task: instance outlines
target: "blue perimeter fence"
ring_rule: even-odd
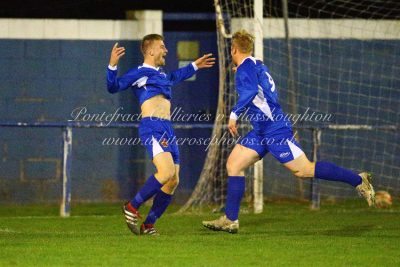
[[[60,208],[60,216],[65,217],[70,216],[71,210],[71,182],[73,178],[71,175],[71,170],[73,162],[72,154],[73,136],[73,128],[138,128],[139,123],[105,123],[83,122],[0,122],[0,127],[13,127],[36,128],[56,128],[63,129],[63,155],[62,178],[62,196]],[[312,141],[312,158],[314,161],[318,160],[318,150],[321,144],[321,135],[324,129],[339,130],[368,130],[398,131],[399,127],[396,125],[378,125],[374,126],[370,125],[321,125],[317,126],[297,125],[292,128],[308,130],[312,131],[313,140]],[[312,180],[310,193],[311,209],[319,209],[320,205],[320,191],[318,178]],[[214,125],[212,124],[177,124],[173,124],[175,129],[212,129]]]

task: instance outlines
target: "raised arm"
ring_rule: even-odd
[[[198,69],[207,68],[208,68],[212,67],[215,63],[215,58],[211,58],[212,54],[210,53],[211,54],[207,54],[202,57],[198,58],[197,60],[186,66],[178,69],[169,74],[168,79],[172,81],[174,85],[193,76]]]
[[[109,65],[107,69],[107,88],[110,93],[116,93],[120,91],[126,90],[130,85],[132,78],[129,72],[121,77],[117,78],[118,73],[117,68],[118,63],[120,58],[125,55],[125,48],[123,47],[118,47],[118,43],[115,43],[112,49],[110,57]]]

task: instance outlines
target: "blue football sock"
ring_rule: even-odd
[[[226,215],[229,220],[234,221],[238,219],[238,215],[239,213],[241,200],[244,194],[245,188],[245,177],[243,176],[228,176],[228,184],[227,195],[225,211]]]
[[[156,179],[154,175],[151,175],[147,180],[143,186],[133,199],[130,202],[133,207],[137,209],[146,201],[156,194],[160,189],[163,185]]]
[[[144,224],[154,224],[158,218],[160,218],[167,208],[171,202],[172,198],[172,195],[166,193],[161,190],[155,195],[154,201],[153,199],[153,204],[145,221],[144,220]]]
[[[316,162],[315,169],[315,178],[333,181],[339,181],[347,183],[355,187],[360,184],[361,184],[362,180],[360,176],[357,174],[347,169],[342,168],[332,163],[328,162],[318,161],[320,162]]]

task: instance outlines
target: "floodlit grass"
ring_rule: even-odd
[[[369,209],[363,201],[330,205],[323,205],[321,211],[310,211],[307,204],[291,203],[268,203],[263,214],[240,214],[240,232],[235,235],[222,232],[214,232],[202,227],[201,220],[216,218],[220,215],[208,213],[180,215],[173,213],[175,206],[156,224],[161,236],[155,237],[131,235],[122,216],[120,205],[110,204],[83,204],[73,206],[73,216],[66,218],[58,218],[58,208],[54,206],[0,206],[0,266],[362,266],[400,266],[399,250],[400,232],[400,210],[397,206],[387,210]]]

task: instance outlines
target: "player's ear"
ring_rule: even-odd
[[[231,51],[233,56],[234,55],[237,53],[237,48],[236,47],[232,47]]]

